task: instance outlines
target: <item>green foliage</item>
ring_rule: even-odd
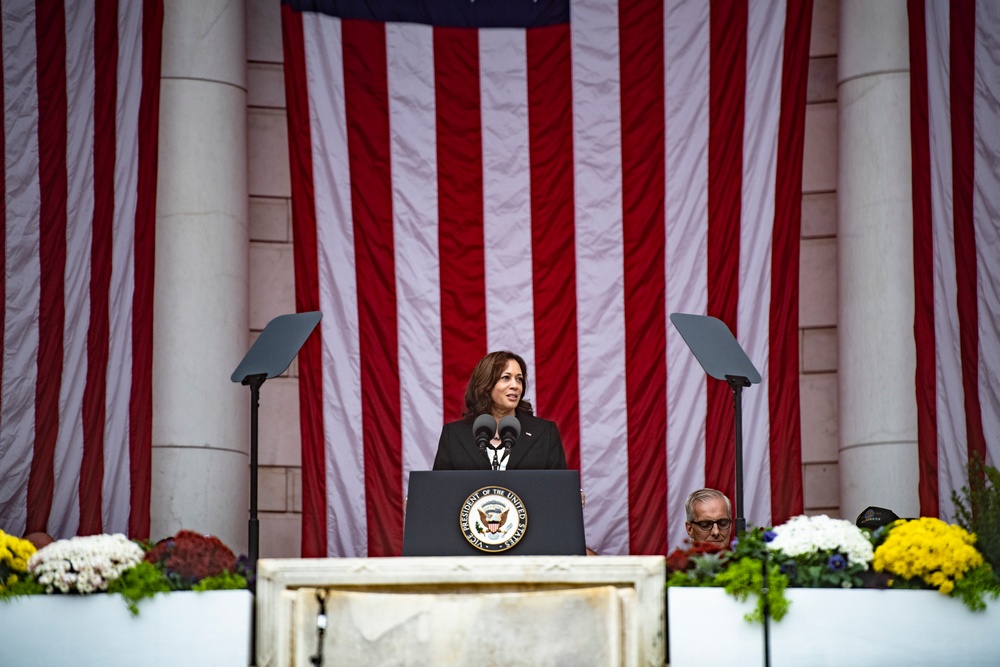
[[[757,527],[750,527],[737,538],[730,560],[731,564],[716,580],[718,585],[722,585],[728,593],[741,600],[746,600],[752,594],[758,599],[755,610],[745,616],[746,620],[753,622],[764,622],[765,600],[768,613],[775,621],[780,621],[788,611],[790,603],[785,596],[785,590],[789,584],[789,578],[781,572],[779,563],[775,562],[773,553],[766,545],[772,534],[763,528]],[[764,582],[764,562],[767,562],[768,584],[765,597]]]
[[[0,602],[7,602],[16,597],[27,595],[39,595],[45,593],[45,587],[37,582],[32,575],[28,574],[22,576],[18,576],[13,580],[8,579],[8,583],[4,586],[0,586]]]
[[[952,500],[956,509],[955,523],[977,536],[976,547],[991,566],[995,577],[1000,571],[1000,469],[986,465],[978,455],[973,457],[968,467],[968,484],[958,492],[952,491]]]
[[[763,622],[765,617],[765,607],[770,616],[776,621],[780,621],[788,611],[790,603],[783,594],[788,584],[788,579],[775,564],[768,563],[768,585],[765,592],[763,573],[763,561],[752,557],[746,557],[731,563],[729,567],[716,578],[717,585],[722,585],[727,593],[745,602],[752,594],[758,599],[754,611],[744,616],[746,620],[752,622]]]
[[[193,585],[191,589],[195,591],[222,590],[243,590],[247,588],[247,581],[245,576],[238,574],[225,571],[220,574],[204,578]]]
[[[667,586],[698,587],[707,587],[716,586],[715,579],[726,567],[732,555],[728,552],[722,552],[707,553],[691,555],[689,559],[691,565],[689,569],[685,569],[673,571],[668,577]]]
[[[733,549],[733,559],[752,558],[762,562],[765,558],[770,559],[772,554],[771,550],[767,546],[768,536],[769,532],[763,528],[759,527],[748,526],[747,530],[738,536]]]
[[[120,577],[110,583],[107,592],[121,594],[125,600],[132,615],[139,615],[138,603],[144,599],[153,597],[156,593],[169,592],[171,588],[169,581],[162,570],[152,563],[144,561],[122,573]]]
[[[987,562],[967,572],[965,576],[955,582],[954,594],[961,598],[964,604],[972,611],[985,611],[986,607],[985,600],[987,596],[994,598],[1000,597],[1000,586],[992,568]]]
[[[154,563],[144,561],[127,570],[117,579],[109,585],[108,592],[121,594],[126,602],[131,613],[136,616],[139,612],[138,605],[143,599],[150,598],[159,593],[164,593],[180,589],[167,573]],[[226,571],[220,574],[204,578],[190,586],[190,590],[198,591],[221,590],[241,590],[247,588],[247,582],[244,576]]]
[[[788,578],[790,587],[815,588],[847,588],[863,586],[862,575],[868,571],[867,566],[849,562],[832,550],[826,550],[806,559],[797,559],[787,556],[779,551],[773,551],[771,555],[774,563]],[[831,563],[839,563],[836,568]]]

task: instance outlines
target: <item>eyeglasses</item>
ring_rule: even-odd
[[[695,521],[689,522],[697,526],[704,531],[711,531],[714,525],[718,525],[720,530],[725,530],[729,528],[732,522],[731,519],[725,518],[713,521],[709,520],[699,521]]]

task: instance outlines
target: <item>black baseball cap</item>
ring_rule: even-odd
[[[891,510],[879,507],[869,506],[858,515],[856,522],[857,527],[873,529],[885,526],[901,518]]]

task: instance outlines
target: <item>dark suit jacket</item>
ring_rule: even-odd
[[[566,469],[566,459],[560,435],[554,422],[533,416],[519,413],[517,417],[521,425],[520,433],[510,454],[506,469]],[[475,444],[471,421],[461,420],[443,425],[433,470],[489,470],[491,465]]]

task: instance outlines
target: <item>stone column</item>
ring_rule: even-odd
[[[185,528],[216,535],[239,554],[247,550],[248,488],[248,389],[229,380],[248,347],[248,212],[245,48],[245,4],[223,0],[165,0],[160,112],[154,321],[151,539],[159,539]]]
[[[842,517],[853,520],[867,505],[886,507],[905,517],[918,516],[917,428],[915,390],[914,302],[907,6],[905,0],[841,0],[838,57],[839,156],[838,181],[838,302],[840,438],[839,451]]]

